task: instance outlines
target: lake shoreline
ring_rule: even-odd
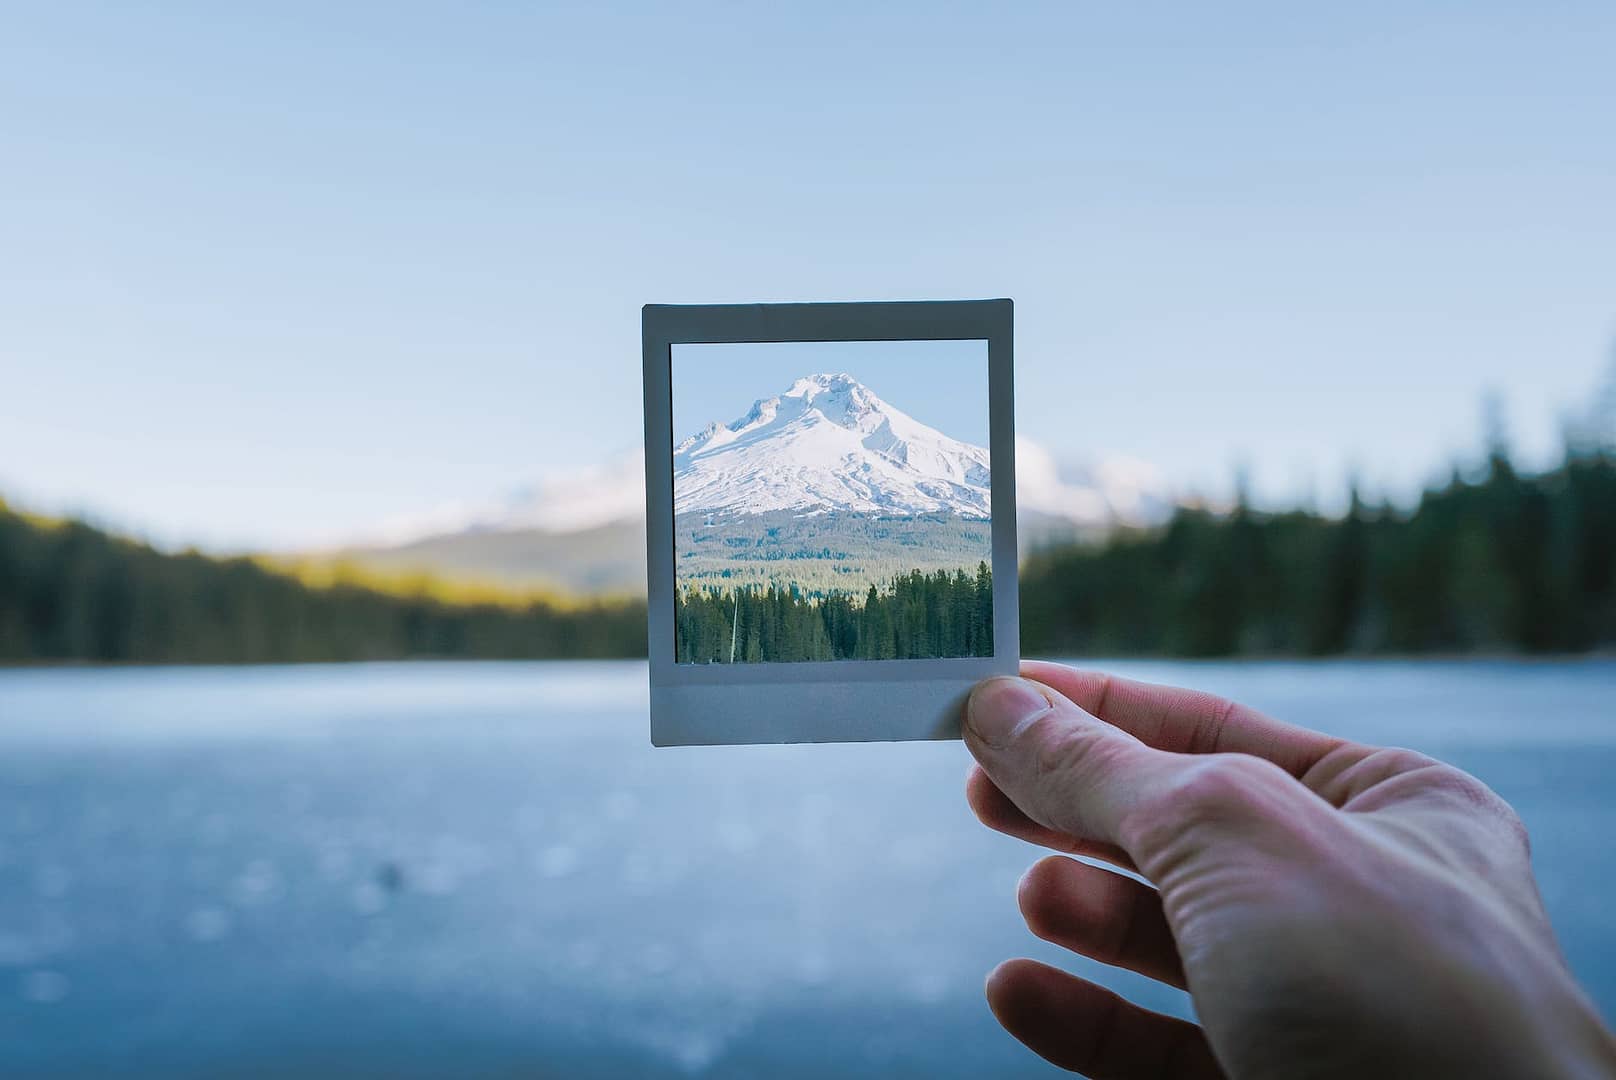
[[[1023,661],[1046,661],[1093,667],[1113,663],[1126,665],[1168,663],[1176,665],[1213,667],[1232,664],[1329,666],[1348,663],[1367,666],[1420,664],[1509,663],[1529,666],[1616,662],[1616,646],[1576,653],[1481,652],[1381,654],[1339,654],[1324,656],[1303,656],[1291,654],[1250,654],[1192,657],[1158,654],[1025,655]],[[545,657],[533,658],[408,656],[337,660],[283,661],[101,661],[77,659],[0,660],[0,672],[54,670],[168,670],[191,669],[222,670],[274,668],[357,668],[366,666],[419,665],[593,665],[646,664],[646,656],[600,657]]]

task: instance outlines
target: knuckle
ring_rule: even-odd
[[[1418,751],[1402,747],[1389,746],[1377,749],[1372,756],[1382,762],[1387,769],[1398,772],[1411,772],[1422,769],[1452,769],[1438,760]]]
[[[1106,787],[1107,778],[1121,773],[1121,755],[1128,750],[1127,737],[1094,725],[1064,723],[1064,717],[1054,714],[1039,723],[1029,761],[1032,770],[1023,789],[1030,801],[1024,808],[1037,820],[1061,832],[1079,836],[1090,836],[1089,830],[1099,828],[1093,815],[1104,812],[1098,808],[1105,800],[1094,795]]]
[[[1155,795],[1137,805],[1120,824],[1123,847],[1133,855],[1141,871],[1160,887],[1199,858],[1231,841],[1242,847],[1254,844],[1278,844],[1295,854],[1295,839],[1307,804],[1296,797],[1307,795],[1297,780],[1277,764],[1249,755],[1233,753],[1203,755],[1184,765]]]
[[[1236,754],[1212,754],[1185,769],[1180,777],[1165,793],[1182,811],[1224,815],[1250,809],[1256,805],[1255,795],[1277,778],[1288,777],[1281,769],[1271,763],[1250,755]]]
[[[1222,733],[1241,708],[1236,702],[1205,693],[1197,693],[1187,711],[1193,718],[1187,737],[1185,752],[1202,755],[1215,753],[1221,740]]]
[[[1167,846],[1190,826],[1205,826],[1223,822],[1247,821],[1263,814],[1275,784],[1295,783],[1293,778],[1277,765],[1249,755],[1230,753],[1201,755],[1183,767],[1151,797],[1140,804],[1125,825],[1130,841],[1142,850],[1157,850]]]
[[[1489,816],[1500,825],[1524,848],[1529,848],[1529,839],[1525,825],[1512,805],[1484,782],[1469,773],[1448,764],[1433,761],[1427,775],[1428,781],[1435,787],[1469,807]]]
[[[1371,758],[1383,774],[1398,777],[1417,774],[1420,785],[1427,790],[1437,791],[1481,808],[1508,807],[1501,798],[1480,779],[1457,767],[1417,751],[1398,747],[1388,747],[1377,751]]]
[[[1518,847],[1519,852],[1530,861],[1531,855],[1531,840],[1527,827],[1513,807],[1500,798],[1498,814],[1500,823]]]
[[[1488,823],[1503,832],[1521,852],[1529,855],[1530,839],[1525,826],[1514,807],[1482,780],[1457,767],[1416,751],[1395,747],[1378,750],[1371,758],[1384,773],[1417,785],[1419,792],[1435,796],[1450,807],[1457,807],[1471,823]]]
[[[1045,723],[1035,746],[1034,759],[1035,774],[1040,784],[1059,787],[1078,782],[1087,771],[1095,767],[1098,759],[1104,757],[1104,743],[1092,729],[1071,725],[1053,725]]]

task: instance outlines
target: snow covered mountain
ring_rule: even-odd
[[[806,375],[779,395],[758,400],[746,415],[725,426],[714,423],[678,444],[674,451],[675,514],[698,513],[721,517],[788,511],[802,517],[831,511],[889,516],[947,513],[979,519],[990,515],[990,470],[987,450],[948,437],[889,404],[849,374]]]
[[[500,497],[455,502],[386,521],[363,534],[327,540],[303,549],[304,554],[349,559],[384,569],[421,569],[450,576],[493,579],[520,585],[546,585],[582,593],[644,591],[644,489],[641,451],[635,449],[589,467],[536,469],[533,482]],[[1160,473],[1145,463],[1109,456],[1082,463],[1060,461],[1039,444],[1017,437],[1018,535],[1024,550],[1100,536],[1114,527],[1160,524],[1171,512],[1176,498]],[[740,431],[715,426],[680,445],[676,468],[689,467],[702,450],[744,445]],[[984,517],[987,505],[986,475],[978,493],[971,483],[954,485],[971,490],[976,497],[955,503],[975,507],[968,516]],[[827,429],[819,434],[851,441],[857,453],[873,453],[848,427],[840,435]],[[890,428],[899,442],[905,421],[922,426],[905,416]],[[922,440],[916,440],[909,460],[924,460]],[[778,421],[781,408],[759,402],[758,419],[771,408]],[[986,470],[986,453],[966,446]],[[784,403],[786,414],[802,407],[796,401]],[[834,410],[830,399],[819,401],[820,411]],[[893,411],[889,406],[865,401],[862,406]],[[887,464],[871,464],[884,477]],[[910,472],[900,468],[897,475],[914,479]],[[937,508],[939,500],[916,503]],[[971,469],[956,459],[954,469]]]

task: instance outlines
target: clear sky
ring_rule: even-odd
[[[744,416],[756,400],[782,393],[798,378],[815,373],[848,373],[888,403],[951,438],[987,448],[989,431],[987,342],[983,340],[936,341],[790,342],[674,345],[671,356],[673,429],[675,444],[714,421],[724,425]]]
[[[0,51],[0,492],[44,510],[80,509],[162,540],[224,547],[295,543],[520,485],[542,466],[588,463],[639,444],[639,307],[646,302],[1014,297],[1019,430],[1068,458],[1124,453],[1157,463],[1175,483],[1217,494],[1243,462],[1261,499],[1337,491],[1353,467],[1375,488],[1403,492],[1478,445],[1481,395],[1496,389],[1529,462],[1551,453],[1562,413],[1591,393],[1616,335],[1616,6],[1410,2],[1353,4],[381,4],[30,4],[9,11]]]

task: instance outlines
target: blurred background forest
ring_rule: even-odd
[[[51,520],[19,513],[0,504],[0,659],[13,662],[244,663],[380,660],[403,658],[534,658],[623,657],[645,655],[644,602],[575,602],[514,593],[500,597],[483,588],[456,588],[424,575],[387,577],[339,567],[315,574],[247,558],[218,559],[195,552],[167,554],[76,521]]]
[[[1412,511],[1366,505],[1355,495],[1345,516],[1332,519],[1308,512],[1258,513],[1241,502],[1227,515],[1181,507],[1161,531],[1121,534],[1098,546],[1050,550],[1030,558],[1021,577],[1023,638],[1027,652],[1072,655],[1254,656],[1577,652],[1616,644],[1616,458],[1605,452],[1570,452],[1560,467],[1538,475],[1520,475],[1503,452],[1496,452],[1484,477],[1468,481],[1456,471],[1445,486],[1427,490]]]
[[[1023,651],[1030,654],[1209,657],[1581,652],[1616,647],[1616,455],[1604,438],[1577,438],[1556,468],[1534,474],[1518,472],[1501,442],[1492,448],[1484,471],[1468,477],[1459,470],[1408,508],[1353,499],[1345,515],[1256,510],[1242,499],[1225,511],[1181,504],[1159,528],[1114,530],[1102,539],[1047,546],[1025,559],[1021,578]],[[383,576],[358,570],[159,551],[79,522],[34,517],[0,505],[0,659],[10,662],[217,663],[368,660],[419,657],[546,658],[644,656],[644,604],[641,598],[589,599],[475,587],[418,575]]]

